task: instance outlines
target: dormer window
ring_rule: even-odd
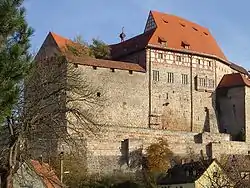
[[[166,46],[167,46],[167,40],[166,39],[162,37],[158,37],[158,41],[161,45]]]
[[[187,41],[182,41],[181,44],[182,47],[186,49],[189,49],[190,45]]]

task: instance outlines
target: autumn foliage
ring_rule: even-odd
[[[147,167],[150,172],[163,172],[167,170],[170,166],[170,160],[172,159],[173,155],[172,151],[169,148],[169,146],[166,140],[162,139],[158,139],[160,140],[156,143],[151,144],[146,150],[146,161]]]

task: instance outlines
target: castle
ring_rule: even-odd
[[[99,98],[105,96],[104,109],[96,114],[96,120],[102,132],[101,137],[87,139],[86,143],[88,168],[92,171],[112,171],[122,168],[118,161],[119,157],[125,153],[120,150],[126,150],[128,160],[131,152],[140,148],[144,149],[148,145],[161,137],[167,138],[170,148],[175,154],[184,155],[190,150],[198,155],[201,151],[208,157],[218,157],[222,154],[232,154],[236,153],[245,155],[250,154],[250,149],[248,145],[250,141],[250,132],[249,128],[250,114],[250,87],[249,73],[243,68],[229,61],[225,56],[208,29],[197,24],[176,16],[154,11],[150,11],[143,33],[128,40],[122,40],[119,44],[110,45],[112,60],[90,59],[68,57],[76,65],[76,69],[80,70],[94,86],[98,86],[101,90],[96,93]],[[42,62],[49,59],[62,52],[66,45],[74,42],[54,33],[49,33],[36,57],[36,62]],[[47,151],[39,151],[46,157]]]

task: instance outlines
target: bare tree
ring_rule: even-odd
[[[204,177],[206,184],[202,183],[200,184],[204,188],[208,186],[207,184],[209,184],[211,188],[245,188],[250,187],[249,173],[250,167],[250,161],[248,156],[236,156],[232,155],[234,156],[222,156],[218,163],[220,167],[211,168],[204,173]],[[204,160],[200,161],[201,166],[205,168],[206,165],[204,165]]]
[[[20,101],[13,116],[8,118],[5,135],[8,139],[0,151],[1,157],[5,158],[6,162],[4,166],[5,172],[6,187],[10,187],[15,169],[19,162],[23,160],[28,159],[32,156],[36,156],[42,154],[46,154],[45,158],[52,159],[57,153],[59,147],[63,142],[66,147],[69,150],[77,146],[84,148],[83,142],[87,135],[91,135],[98,132],[95,120],[96,112],[101,110],[104,99],[104,95],[101,97],[97,95],[101,88],[95,87],[86,78],[74,62],[68,62],[64,56],[56,56],[45,61],[35,63],[30,76],[25,80],[24,95],[20,97]],[[82,151],[77,147],[78,151]]]

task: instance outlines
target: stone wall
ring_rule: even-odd
[[[200,156],[201,152],[205,157],[211,157],[215,151],[215,155],[224,153],[228,153],[227,148],[228,143],[234,144],[230,142],[230,135],[226,134],[213,133],[195,133],[179,131],[157,130],[158,129],[141,128],[121,127],[117,128],[115,127],[100,127],[100,134],[96,137],[87,139],[87,159],[89,172],[96,173],[100,173],[103,171],[110,173],[118,170],[133,171],[130,164],[134,164],[134,154],[139,154],[137,153],[145,154],[145,150],[150,144],[158,142],[159,137],[160,138],[166,139],[169,145],[169,149],[174,152],[175,155],[183,157],[189,157]],[[128,143],[127,148],[122,147],[125,139]],[[211,143],[217,144],[216,147],[211,147]],[[224,149],[223,142],[226,146],[224,151]]]
[[[246,128],[245,133],[246,131],[245,135],[246,133],[246,142],[249,143],[250,143],[250,89],[249,87],[245,87],[245,124]]]
[[[220,127],[220,132],[225,132],[231,134],[233,138],[233,140],[241,140],[240,136],[241,132],[245,130],[245,87],[235,87],[233,88],[222,88],[218,90],[217,95],[217,100],[219,117]]]
[[[215,143],[211,143],[212,157],[214,158],[218,158],[222,155],[249,155],[250,153],[250,148],[248,144],[249,143],[243,142],[239,142],[233,141],[231,142],[227,142]]]
[[[123,126],[130,126],[147,127],[148,123],[148,77],[146,73],[137,72],[133,71],[132,74],[128,71],[115,69],[114,72],[108,68],[98,68],[94,69],[90,66],[78,66],[83,75],[88,82],[94,87],[99,88],[99,94],[101,101],[103,98],[103,110],[99,111],[95,116],[95,119],[99,124]]]
[[[215,60],[203,57],[178,53],[149,49],[147,52],[147,64],[149,75],[151,81],[149,87],[149,93],[151,93],[151,97],[149,98],[150,104],[151,123],[153,127],[156,127],[171,130],[193,131],[197,132],[206,131],[218,132],[218,127],[216,110],[215,105],[216,95],[214,91],[221,78],[224,73],[233,72],[229,66]],[[170,74],[172,74],[173,80],[169,80]],[[217,70],[217,67],[224,67]],[[183,76],[186,76],[186,80],[184,80]],[[192,60],[192,67],[190,65]],[[201,83],[203,81],[206,83]]]

